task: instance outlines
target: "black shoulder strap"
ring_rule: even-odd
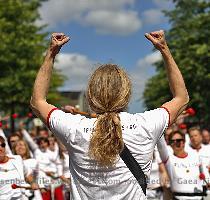
[[[135,159],[130,152],[126,145],[124,143],[124,148],[120,155],[120,156],[124,162],[136,179],[141,187],[146,197],[146,193],[147,183],[145,175],[137,161]]]

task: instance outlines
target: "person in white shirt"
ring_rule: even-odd
[[[16,133],[11,134],[8,138],[8,143],[10,148],[12,152],[12,155],[14,153],[14,149],[13,149],[16,142],[21,139],[21,136],[18,134]]]
[[[190,142],[190,146],[189,144],[186,148],[186,151],[191,152],[193,152],[197,154],[198,155],[203,167],[204,173],[207,179],[209,179],[210,176],[209,175],[208,169],[210,166],[209,167],[210,159],[210,146],[202,144],[202,137],[200,129],[196,127],[191,127],[189,130]]]
[[[36,185],[37,189],[38,190],[32,191],[27,191],[25,192],[25,196],[29,197],[31,199],[36,200],[40,200],[41,198],[41,194],[39,189],[39,185],[37,184],[38,180],[37,181],[38,169],[38,163],[36,159],[30,157],[30,151],[27,143],[22,139],[18,141],[17,141],[14,146],[14,153],[15,155],[19,155],[22,157],[24,166],[24,169],[28,171],[25,172],[30,175],[28,175],[29,181],[35,185]]]
[[[62,169],[60,171],[60,166],[63,166],[59,163],[58,165],[57,161],[58,157],[55,157],[55,154],[51,151],[49,149],[49,142],[47,138],[45,137],[40,137],[38,140],[38,144],[36,144],[29,134],[24,128],[22,131],[23,137],[27,142],[30,147],[36,160],[38,164],[38,184],[39,184],[41,188],[45,188],[46,189],[41,189],[41,192],[43,200],[52,198],[52,196],[55,196],[55,199],[63,200],[62,188],[62,184],[60,180],[59,182],[59,173]]]
[[[163,136],[157,145],[162,160],[165,165],[168,172],[170,178],[170,182],[171,190],[173,193],[173,200],[201,200],[204,195],[203,191],[202,182],[200,178],[200,164],[198,156],[194,153],[188,153],[184,150],[185,144],[185,137],[180,131],[176,131],[171,134],[169,139],[174,153],[174,155],[168,154],[165,140]]]
[[[50,129],[62,142],[66,147],[69,153],[71,178],[72,198],[78,200],[83,199],[95,199],[99,200],[104,199],[114,200],[119,199],[130,199],[134,200],[139,199],[144,200],[146,197],[141,187],[127,166],[119,156],[126,145],[141,167],[146,176],[149,176],[154,148],[157,142],[167,126],[174,122],[176,118],[185,108],[189,100],[188,94],[181,74],[172,56],[166,43],[163,30],[145,34],[146,38],[162,53],[173,97],[171,101],[164,103],[161,108],[156,109],[142,113],[132,114],[125,112],[131,95],[131,82],[124,70],[115,64],[104,64],[97,68],[92,75],[89,81],[87,89],[87,99],[91,110],[97,114],[97,118],[90,119],[86,117],[63,112],[47,102],[46,98],[49,87],[53,64],[56,55],[62,46],[69,41],[69,37],[62,33],[53,33],[50,46],[47,52],[44,62],[39,71],[35,80],[31,103],[33,111]]]
[[[195,153],[198,156],[201,163],[203,172],[205,175],[207,182],[210,182],[210,176],[209,172],[210,164],[210,146],[202,144],[202,136],[200,128],[196,127],[192,127],[187,131],[189,132],[190,140],[190,145],[187,145],[186,147],[186,151]],[[209,200],[210,200],[210,192],[208,191],[207,190],[208,196],[204,199]],[[205,185],[206,185],[206,183],[202,183]]]
[[[7,156],[8,155],[12,155],[12,151],[11,150],[6,136],[5,135],[5,134],[2,128],[0,128],[0,136],[4,138],[6,146],[5,148]]]
[[[210,144],[210,133],[208,129],[207,128],[203,128],[205,129],[202,129],[201,134],[202,132],[202,143],[205,145],[209,146]]]
[[[14,189],[13,190],[12,185],[24,186],[26,185],[26,181],[25,180],[31,185],[32,189],[37,189],[37,185],[32,182],[31,181],[30,174],[25,170],[22,158],[18,155],[11,155],[7,156],[5,148],[6,146],[4,138],[0,135],[0,199],[3,200],[18,200],[23,199],[23,197],[22,193],[24,193],[24,189],[16,188],[18,189]]]
[[[39,138],[38,142],[39,148],[36,149],[34,153],[35,157],[38,162],[39,166],[39,175],[40,184],[42,184],[46,189],[47,187],[48,191],[42,191],[42,196],[43,200],[48,199],[49,196],[55,196],[53,197],[57,200],[62,200],[63,198],[61,183],[60,181],[57,181],[58,176],[59,178],[58,169],[56,163],[56,159],[58,158],[55,158],[53,153],[48,149],[49,143],[48,139],[41,137],[43,138]]]
[[[48,138],[49,144],[48,148],[53,155],[54,155],[55,159],[58,157],[59,157],[59,147],[55,137],[52,135],[51,134]]]

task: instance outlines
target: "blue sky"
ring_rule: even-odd
[[[141,112],[145,110],[141,100],[142,94],[146,80],[155,73],[153,63],[161,59],[159,52],[153,50],[153,46],[144,38],[144,33],[162,29],[167,31],[170,27],[167,20],[161,12],[162,9],[170,10],[173,6],[171,0],[113,0],[54,0],[50,0],[43,3],[40,12],[42,20],[37,23],[48,23],[47,31],[54,32],[63,32],[72,38],[67,45],[63,47],[57,58],[56,68],[61,70],[68,78],[61,90],[85,90],[88,78],[92,71],[100,64],[110,62],[115,63],[121,66],[127,71],[131,78],[133,85],[133,93],[129,108],[129,112]]]

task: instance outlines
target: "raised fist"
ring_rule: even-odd
[[[147,33],[146,32],[145,37],[152,42],[156,49],[160,50],[160,51],[164,49],[165,49],[166,45],[167,46],[165,38],[164,31],[162,30],[158,31],[152,32],[151,33]]]
[[[62,46],[70,40],[70,38],[63,33],[52,33],[51,40],[51,42],[50,47],[54,54],[57,54]]]

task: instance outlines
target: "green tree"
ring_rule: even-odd
[[[27,113],[29,110],[29,103],[36,74],[43,60],[43,56],[48,44],[46,38],[49,34],[44,31],[45,26],[39,26],[35,23],[40,17],[38,11],[38,9],[41,4],[41,0],[7,0],[5,1],[0,1],[0,71],[0,110],[11,114],[15,112],[22,113]],[[55,71],[53,77],[52,84],[49,93],[49,101],[53,103],[57,101],[61,98],[56,89],[63,84],[64,78],[59,72]]]
[[[171,26],[170,30],[165,34],[170,48],[175,59],[183,75],[191,100],[189,105],[196,109],[197,113],[195,121],[199,122],[204,125],[208,124],[210,121],[210,94],[209,90],[210,86],[210,64],[209,60],[210,56],[210,4],[209,0],[174,0],[175,7],[173,10],[164,12],[169,19]],[[166,101],[170,100],[172,98],[169,88],[163,61],[156,63],[156,75],[147,81],[144,93],[144,101],[147,108],[152,109],[159,106]]]

